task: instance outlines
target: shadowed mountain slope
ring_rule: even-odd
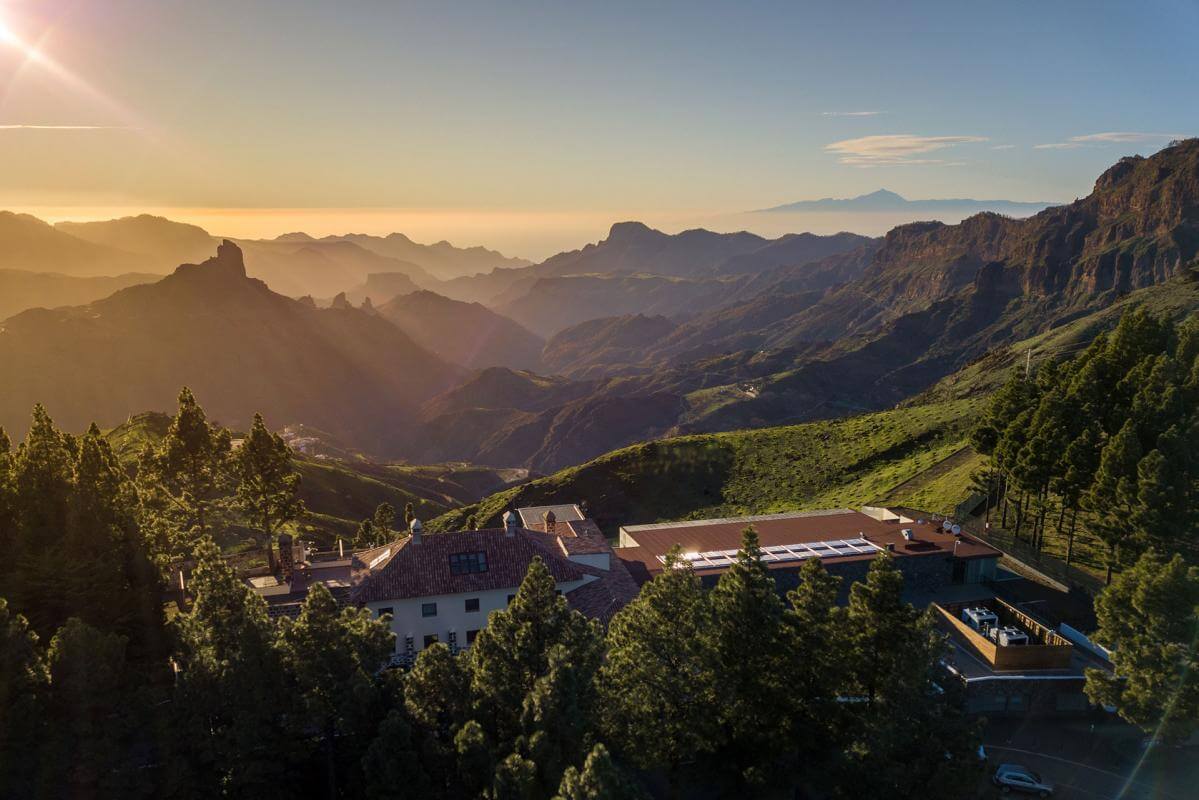
[[[380,315],[394,324],[419,344],[447,361],[473,369],[498,366],[535,370],[539,368],[543,340],[517,323],[479,304],[456,301],[428,291],[420,291],[395,297],[375,308]]]
[[[201,264],[185,264],[157,283],[132,287],[86,306],[24,312],[0,323],[0,372],[6,376],[4,393],[0,393],[0,424],[20,435],[34,403],[42,402],[63,428],[79,430],[94,420],[109,427],[144,409],[169,410],[181,386],[189,385],[212,417],[231,427],[245,427],[256,410],[279,423],[306,422],[371,452],[385,449],[387,440],[409,435],[420,402],[460,380],[460,372],[418,346],[388,321],[359,310],[318,310],[272,292],[263,282],[247,277],[240,249],[226,241],[215,256]]]

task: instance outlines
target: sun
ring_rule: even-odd
[[[5,20],[0,16],[0,42],[11,44],[16,44],[19,40],[15,34],[7,24]]]

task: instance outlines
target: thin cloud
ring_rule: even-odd
[[[928,165],[949,166],[960,166],[962,162],[922,156],[962,144],[985,142],[988,138],[976,136],[918,136],[902,134],[898,135],[877,135],[839,141],[825,146],[826,151],[836,154],[840,163],[860,167]]]
[[[1016,146],[1012,144],[1003,144],[999,145],[995,145],[990,148],[992,150],[1010,150],[1015,148]]]
[[[1074,149],[1095,144],[1132,143],[1140,143],[1166,141],[1177,139],[1186,138],[1184,134],[1151,133],[1147,132],[1104,132],[1070,137],[1065,142],[1050,143],[1034,145],[1034,149]]]
[[[880,115],[887,112],[875,110],[867,111],[826,111],[820,112],[822,116],[835,117],[868,117]]]
[[[26,130],[49,131],[82,131],[105,130],[138,130],[129,126],[85,125],[54,125],[32,124],[0,124],[0,130]]]

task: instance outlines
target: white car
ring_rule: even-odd
[[[1000,788],[1003,793],[1008,793],[1014,790],[1031,794],[1036,794],[1043,798],[1051,796],[1054,792],[1054,786],[1042,780],[1040,775],[1023,766],[1014,764],[1002,764],[997,769],[992,779],[993,783]]]

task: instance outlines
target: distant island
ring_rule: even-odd
[[[990,211],[1015,216],[1028,216],[1059,203],[1000,200],[979,200],[966,198],[909,200],[894,192],[884,189],[880,189],[874,192],[850,198],[827,198],[794,202],[769,208],[756,210],[750,213],[833,212],[889,212],[951,214],[964,216],[984,211]]]

